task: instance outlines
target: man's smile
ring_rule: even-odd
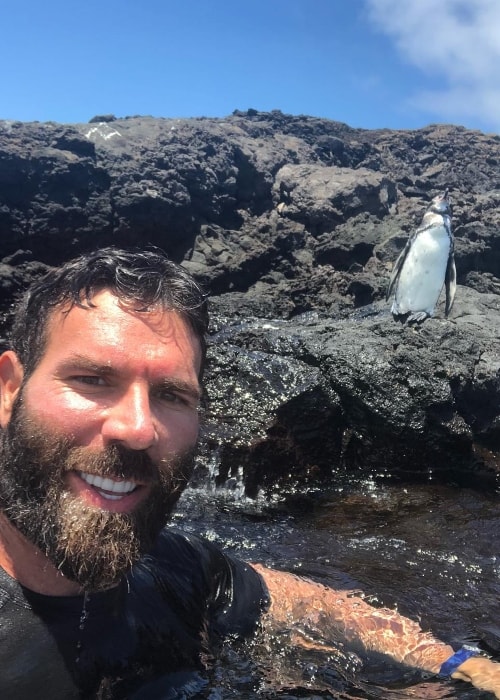
[[[98,490],[103,497],[112,500],[119,500],[119,499],[135,490],[138,486],[137,482],[126,480],[117,480],[107,477],[103,477],[92,474],[87,474],[83,472],[77,472],[78,475],[88,484]]]
[[[146,499],[151,491],[151,483],[140,482],[132,480],[118,479],[98,475],[76,470],[67,473],[68,485],[71,491],[89,505],[97,509],[115,512],[131,512]]]

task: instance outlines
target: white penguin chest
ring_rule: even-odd
[[[414,240],[405,262],[405,267],[411,268],[414,274],[438,274],[444,275],[450,251],[450,240],[446,229],[443,225],[422,231]]]
[[[434,226],[420,232],[413,242],[407,256],[402,269],[398,286],[398,299],[407,310],[424,310],[431,314],[436,304],[443,286],[450,252],[450,239],[445,226]]]

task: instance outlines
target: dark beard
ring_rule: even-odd
[[[41,550],[62,573],[88,591],[103,589],[115,584],[142,554],[150,549],[160,531],[167,523],[174,506],[190,478],[193,464],[193,451],[167,460],[156,466],[144,451],[133,451],[116,444],[98,453],[86,448],[72,446],[69,440],[47,432],[27,416],[19,398],[6,430],[0,435],[0,508],[21,533]],[[71,470],[125,479],[134,479],[151,484],[150,496],[131,513],[115,513],[89,506],[66,489],[64,477]]]

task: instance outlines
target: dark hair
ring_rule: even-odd
[[[92,296],[104,289],[110,290],[119,298],[133,305],[136,311],[144,311],[156,307],[177,312],[190,326],[200,342],[202,354],[202,371],[206,354],[206,334],[208,326],[208,315],[206,298],[202,290],[191,275],[181,266],[171,261],[159,250],[126,250],[113,247],[108,247],[81,255],[50,271],[28,289],[14,311],[14,319],[10,335],[10,343],[23,365],[26,377],[32,373],[43,356],[47,340],[47,324],[55,307],[67,306],[68,310],[74,306],[93,307]]]

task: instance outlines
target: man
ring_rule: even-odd
[[[258,625],[288,625],[300,615],[312,623],[321,616],[349,639],[407,665],[466,680],[500,696],[500,666],[466,648],[455,654],[452,648],[422,632],[416,624],[389,610],[377,610],[345,591],[335,591],[288,574],[238,562],[207,542],[164,526],[191,474],[198,429],[198,414],[208,318],[204,297],[191,276],[157,252],[130,252],[109,248],[73,260],[34,284],[17,308],[11,336],[11,349],[0,356],[0,424],[2,428],[0,483],[0,697],[21,700],[42,695],[51,699],[148,697],[143,688],[161,688],[162,678],[204,666],[203,662],[224,636],[249,636]]]

